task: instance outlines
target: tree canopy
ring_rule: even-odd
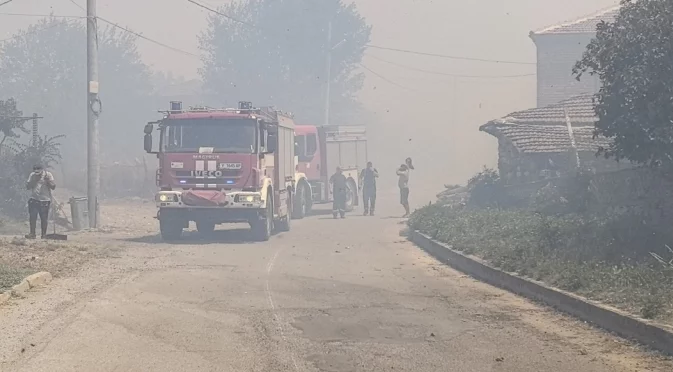
[[[23,119],[23,112],[18,109],[15,99],[10,98],[4,101],[0,99],[0,151],[7,138],[18,138],[21,132],[26,133],[25,124],[26,119]]]
[[[356,71],[370,37],[371,28],[357,10],[354,4],[346,5],[340,0],[243,0],[221,6],[218,11],[230,17],[214,14],[209,17],[207,30],[200,37],[200,47],[205,53],[204,66],[200,72],[207,92],[216,96],[220,103],[232,105],[241,100],[251,101],[256,105],[274,105],[281,109],[295,112],[301,120],[314,124],[322,124],[325,97],[327,52],[332,48],[331,89],[331,121],[335,123],[348,121],[360,108],[355,96],[363,86],[364,76]],[[328,46],[328,26],[331,22],[332,28],[332,43]]]
[[[11,39],[0,46],[0,91],[3,96],[17,98],[25,112],[36,112],[45,118],[40,121],[40,131],[50,135],[66,134],[63,150],[65,158],[82,166],[86,147],[86,32],[82,22],[48,17],[19,32]],[[98,35],[99,47],[101,94],[104,111],[100,119],[101,127],[101,147],[104,154],[118,157],[142,152],[138,142],[128,140],[129,130],[134,132],[151,116],[154,103],[151,98],[152,88],[149,69],[141,60],[136,47],[136,37],[128,33],[116,32],[114,28],[101,28]]]
[[[613,23],[599,23],[595,38],[588,46],[582,58],[574,67],[573,72],[579,80],[584,73],[597,74],[601,79],[602,87],[596,97],[595,110],[598,117],[595,134],[613,139],[612,145],[600,151],[604,156],[630,160],[636,163],[650,165],[673,165],[673,62],[673,0],[622,0],[620,12]]]

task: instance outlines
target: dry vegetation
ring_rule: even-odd
[[[605,216],[573,215],[549,216],[526,210],[508,210],[472,208],[461,206],[444,206],[435,204],[416,211],[409,220],[410,228],[416,229],[452,246],[456,250],[483,258],[495,267],[540,281],[594,300],[610,304],[646,318],[673,322],[673,266],[654,258],[649,250],[658,251],[664,262],[673,259],[673,254],[663,245],[653,245],[654,240],[667,240],[668,236],[653,237],[660,233],[644,225],[639,217],[626,213]]]
[[[20,238],[5,238],[0,240],[0,293],[18,283],[26,276],[39,271],[47,271],[58,277],[73,275],[81,266],[91,259],[107,257],[120,249],[112,245],[74,241],[60,241],[38,240],[33,241]]]

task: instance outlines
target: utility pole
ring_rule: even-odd
[[[87,0],[87,110],[87,188],[88,208],[89,228],[98,228],[99,217],[98,198],[100,186],[99,163],[99,128],[98,117],[100,114],[100,109],[98,71],[98,42],[97,27],[96,0]]]
[[[39,118],[37,113],[34,113],[32,117],[32,144],[33,148],[38,146],[39,138],[39,129],[38,120]]]
[[[324,125],[326,126],[330,124],[330,101],[331,88],[332,52],[346,41],[346,39],[343,39],[334,45],[332,45],[332,23],[331,20],[328,24],[327,56],[326,77],[325,107],[324,118]]]
[[[331,68],[332,50],[334,49],[332,45],[332,24],[331,20],[328,24],[327,56],[326,77],[326,88],[325,97],[324,120],[324,125],[327,126],[329,125],[330,113],[330,101],[331,79]]]

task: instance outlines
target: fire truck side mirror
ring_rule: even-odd
[[[150,134],[145,134],[144,139],[144,150],[148,153],[153,153],[153,146],[152,135]]]
[[[147,123],[144,128],[144,132],[145,134],[149,134],[151,135],[154,129],[154,127],[153,123]]]
[[[272,153],[276,152],[277,148],[277,146],[278,138],[276,133],[269,133],[267,139],[266,147],[267,153]]]

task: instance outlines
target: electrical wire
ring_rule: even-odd
[[[386,47],[369,44],[365,47],[370,48],[384,50],[417,55],[428,56],[440,58],[460,60],[483,62],[505,64],[530,65],[536,65],[536,62],[526,62],[514,61],[498,60],[478,58],[459,56],[447,55],[435,53],[422,52],[403,49]]]
[[[56,18],[77,19],[84,19],[88,17],[82,16],[75,16],[65,15],[67,16],[60,15],[48,14],[18,13],[0,13],[0,16],[16,16],[33,17],[44,18],[49,17]]]
[[[193,0],[186,0],[189,2],[197,6],[216,14],[221,16],[238,23],[254,28],[259,28],[256,26],[248,22],[237,19],[205,5]]]
[[[493,63],[527,65],[536,65],[536,62],[524,62],[514,61],[498,60],[477,58],[460,56],[455,56],[432,53],[423,52],[394,48],[380,46],[369,44],[365,45],[365,47],[369,48],[392,51],[404,53],[436,57],[440,58],[462,60]],[[258,28],[260,27],[247,22],[239,20],[200,3],[194,0],[186,0],[189,2],[202,8],[236,22],[247,25],[254,28]]]
[[[401,64],[394,62],[368,54],[368,58],[369,57],[382,62],[395,66],[406,69],[420,72],[429,74],[445,76],[451,77],[466,78],[479,78],[488,79],[511,78],[516,78],[523,77],[536,76],[536,74],[529,74],[507,75],[467,75],[447,73],[441,72],[422,69],[411,66]]]
[[[417,92],[419,92],[418,90],[407,87],[389,79],[382,75],[369,68],[363,64],[360,63],[359,66],[372,74],[385,81],[393,85],[406,90]]]
[[[165,48],[188,56],[195,57],[200,59],[199,55],[177,48],[147,37],[141,34],[119,25],[113,22],[99,16],[95,18],[97,18],[110,25],[124,31],[134,35],[142,39],[157,45]]]
[[[14,0],[7,0],[3,2],[0,2],[0,7],[5,5],[8,4]]]
[[[97,15],[96,18],[112,26],[121,30],[129,33],[139,38],[173,51],[186,55],[193,57],[200,58],[197,54],[192,53],[169,45],[147,37],[137,32],[131,30]],[[68,0],[73,4],[80,9],[86,12],[86,9],[73,0]],[[88,18],[87,16],[83,18]]]

